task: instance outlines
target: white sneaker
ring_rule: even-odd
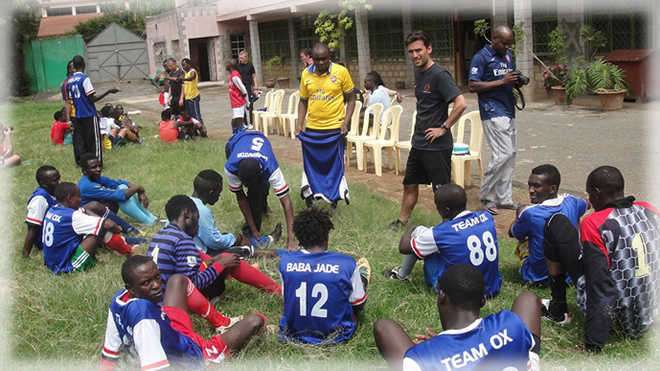
[[[249,130],[251,130],[255,127],[251,124],[249,124],[245,127]]]
[[[229,325],[216,327],[215,332],[216,330],[216,334],[221,335],[228,331],[229,329],[244,318],[244,316],[240,315],[239,316],[233,317],[228,317],[230,321]]]

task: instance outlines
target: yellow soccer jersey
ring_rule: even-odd
[[[184,77],[186,78],[190,77],[191,73],[194,72],[196,73],[196,77],[191,81],[185,81],[183,87],[184,93],[184,97],[187,101],[193,99],[199,95],[198,86],[199,75],[196,72],[192,67],[188,72],[185,73]]]
[[[307,128],[324,130],[327,129],[338,129],[344,121],[345,115],[343,94],[353,92],[354,86],[351,78],[347,69],[340,65],[331,63],[327,72],[320,76],[314,73],[314,64],[302,72],[300,91],[300,98],[308,100],[308,109]]]

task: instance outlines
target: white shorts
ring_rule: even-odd
[[[238,118],[242,118],[244,117],[245,109],[246,105],[245,104],[241,106],[236,108],[232,108],[232,117],[233,119]]]

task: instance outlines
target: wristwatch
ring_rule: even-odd
[[[449,131],[449,129],[446,124],[446,123],[443,122],[440,127],[441,128],[447,130],[445,131]]]

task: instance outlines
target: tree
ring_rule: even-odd
[[[349,12],[357,13],[362,8],[368,11],[372,9],[372,6],[367,4],[365,0],[340,0],[339,5],[342,10],[338,13],[333,11],[325,10],[319,13],[314,23],[316,28],[315,32],[319,37],[319,41],[326,43],[329,48],[339,48],[345,32],[353,26],[354,20],[349,14]]]
[[[12,72],[10,94],[18,96],[26,96],[30,94],[29,88],[31,79],[25,67],[25,58],[22,48],[24,44],[29,42],[37,36],[41,16],[39,11],[40,7],[39,3],[35,0],[13,0],[10,12],[4,13],[0,17],[0,29],[4,34],[11,33],[10,56],[8,63],[0,63],[0,79],[4,79],[11,70]]]

